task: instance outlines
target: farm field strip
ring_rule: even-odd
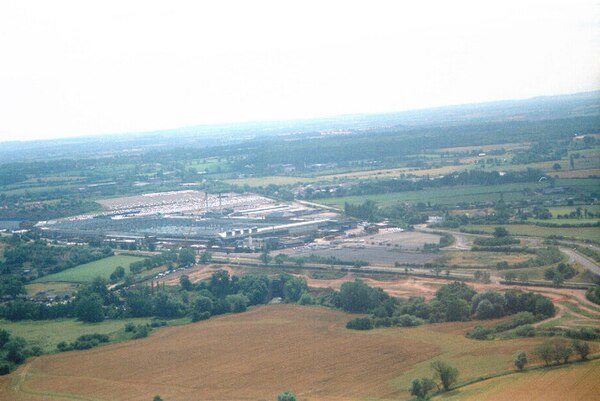
[[[410,201],[415,202],[421,201],[426,202],[436,198],[436,203],[443,204],[454,204],[461,201],[466,202],[492,200],[496,200],[501,194],[507,200],[522,199],[528,196],[523,193],[524,190],[532,189],[532,185],[528,183],[506,184],[490,186],[464,186],[437,188],[433,188],[416,191],[397,192],[392,193],[342,197],[317,199],[312,201],[330,206],[343,207],[345,202],[354,203],[362,203],[366,198],[375,201],[380,206],[390,206],[399,202],[406,202]]]
[[[556,236],[556,235],[571,238],[575,238],[583,240],[587,240],[600,241],[600,228],[596,227],[551,227],[551,228],[539,226],[522,224],[511,224],[507,225],[468,225],[464,227],[469,230],[479,230],[488,233],[492,233],[495,227],[505,227],[512,235],[517,235],[543,237]]]
[[[126,323],[131,321],[135,324],[143,324],[151,322],[151,318],[133,318],[124,320],[108,320],[100,323],[88,324],[72,319],[59,319],[34,321],[28,320],[15,322],[0,320],[0,326],[9,331],[14,335],[23,337],[31,344],[41,347],[46,352],[54,352],[58,343],[62,341],[66,341],[71,342],[81,335],[97,333],[101,334],[116,335],[123,330]]]
[[[127,272],[130,264],[134,262],[143,260],[144,258],[135,256],[123,255],[116,255],[70,268],[57,273],[48,275],[35,280],[34,283],[57,282],[73,282],[78,283],[89,282],[98,276],[108,279],[117,266],[123,266]]]

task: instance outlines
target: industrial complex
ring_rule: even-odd
[[[205,192],[186,190],[100,200],[104,209],[100,212],[55,220],[38,222],[37,227],[45,238],[58,241],[102,241],[114,244],[146,245],[150,241],[158,248],[168,248],[185,245],[201,249],[208,247],[256,247],[263,243],[265,238],[274,238],[282,244],[297,243],[307,236],[325,235],[343,228],[347,229],[353,223],[342,221],[340,215],[329,210],[323,210],[293,202],[280,202],[252,193],[241,194],[237,193],[209,194]]]

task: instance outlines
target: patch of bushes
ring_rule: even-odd
[[[346,327],[346,328],[356,330],[369,330],[373,328],[373,323],[371,318],[367,317],[363,317],[359,318],[356,318],[351,320],[347,322]]]
[[[520,240],[513,238],[509,236],[501,236],[503,237],[481,238],[476,238],[473,242],[475,245],[487,247],[506,246],[512,245],[516,245],[520,244]]]
[[[486,328],[481,326],[476,326],[473,330],[469,331],[466,333],[466,337],[469,338],[479,340],[488,340],[493,339],[494,330],[490,328]]]
[[[147,325],[137,325],[134,331],[133,339],[138,339],[147,337],[149,335],[151,328]]]
[[[106,343],[109,342],[109,335],[95,333],[79,336],[74,342],[70,343],[63,341],[57,344],[57,351],[63,352],[73,350],[82,350],[94,348],[102,343]]]
[[[592,302],[593,302],[600,305],[600,286],[594,286],[586,291],[586,298]]]
[[[511,319],[505,322],[499,324],[494,327],[494,332],[498,333],[506,331],[511,330],[520,326],[535,323],[541,319],[530,312],[520,312],[515,314]]]
[[[594,329],[585,327],[587,328],[573,329],[569,329],[565,332],[564,336],[574,339],[592,341],[600,339],[600,329]]]
[[[564,279],[569,279],[574,277],[578,273],[573,267],[569,265],[564,263],[560,263],[557,267],[549,268],[544,271],[544,279],[552,281],[559,275]]]

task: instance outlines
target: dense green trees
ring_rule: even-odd
[[[570,279],[576,275],[577,271],[573,267],[568,264],[563,263],[559,263],[556,267],[547,268],[544,272],[544,278],[553,282],[556,286],[560,286],[564,280]]]
[[[347,312],[358,313],[362,313],[369,312],[389,297],[381,288],[374,288],[370,287],[360,280],[353,281],[342,284],[337,301],[339,307]]]
[[[581,360],[586,360],[590,352],[590,348],[588,343],[575,338],[572,342],[572,346],[574,351],[579,355]]]
[[[104,314],[102,298],[97,294],[89,294],[91,295],[82,296],[78,298],[75,302],[75,314],[78,319],[84,322],[89,323],[93,323],[102,322],[105,318]]]
[[[487,292],[480,293],[474,296],[472,300],[471,313],[475,315],[477,319],[489,319],[501,317],[505,315],[506,299],[502,294],[492,291],[485,291]]]
[[[169,265],[177,262],[179,255],[174,251],[165,251],[160,254],[152,256],[144,259],[143,261],[133,262],[129,268],[132,274],[137,274],[145,270],[147,270],[164,265]]]
[[[16,336],[12,336],[10,332],[4,329],[0,329],[0,375],[4,375],[9,373],[18,365],[24,362],[27,357],[40,354],[39,348],[35,347],[27,348],[28,344],[24,338]]]
[[[535,355],[547,365],[548,367],[553,361],[557,364],[563,363],[567,363],[573,350],[565,340],[549,340],[539,345],[535,349]]]
[[[369,200],[365,200],[362,204],[357,205],[351,204],[347,202],[344,205],[344,213],[348,216],[371,222],[379,221],[378,214],[378,208],[374,201]]]
[[[125,269],[121,266],[117,266],[114,271],[110,276],[110,281],[112,282],[116,282],[124,278],[125,276]]]
[[[185,267],[190,266],[196,263],[196,254],[194,250],[189,248],[183,248],[179,253],[178,258],[178,262],[180,266],[184,266]]]
[[[349,312],[360,313],[371,313],[372,327],[388,327],[392,326],[405,327],[415,326],[426,322],[464,321],[472,319],[490,319],[515,314],[514,318],[498,326],[497,333],[553,316],[555,312],[553,303],[547,298],[539,294],[527,293],[517,290],[510,290],[503,294],[493,291],[488,291],[477,294],[473,288],[462,282],[455,282],[440,287],[436,293],[436,299],[426,303],[422,298],[401,299],[391,298],[380,289],[372,289],[360,280],[349,283],[344,283],[340,291],[334,298],[334,305]],[[494,330],[480,328],[470,332],[467,336],[478,339],[493,339]],[[369,329],[369,325],[356,319],[347,328]]]
[[[597,304],[600,304],[600,285],[596,285],[586,291],[586,298],[593,302]]]
[[[8,245],[4,250],[3,255],[5,260],[2,265],[2,277],[0,280],[0,292],[6,279],[11,280],[10,276],[4,277],[6,275],[22,273],[27,265],[28,277],[36,277],[58,272],[75,266],[110,256],[114,253],[109,247],[93,248],[95,247],[70,246],[50,246],[44,241],[37,239],[30,241],[15,235]]]
[[[286,276],[284,287],[284,296],[288,301],[293,302],[297,302],[306,291],[307,293],[308,289],[306,279],[300,277],[290,276]]]
[[[27,293],[23,284],[23,280],[20,276],[8,274],[0,276],[0,297],[9,297],[14,298],[22,294]]]
[[[209,318],[213,310],[213,304],[212,300],[208,297],[204,296],[198,296],[193,303],[192,320],[195,321],[203,320]]]

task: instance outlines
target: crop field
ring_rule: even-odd
[[[512,235],[520,235],[546,237],[553,236],[561,236],[583,240],[587,240],[600,241],[600,228],[596,227],[567,227],[569,228],[555,227],[550,228],[532,225],[518,224],[513,224],[509,225],[473,225],[465,226],[466,229],[475,230],[479,230],[492,233],[495,227],[501,226],[506,228]]]
[[[34,296],[43,294],[47,296],[54,296],[61,293],[70,292],[74,292],[77,284],[76,283],[62,282],[45,282],[41,283],[32,283],[25,286],[28,296]]]
[[[505,261],[511,264],[522,262],[532,259],[535,255],[527,254],[492,252],[459,252],[453,251],[445,253],[451,258],[445,263],[452,265],[458,265],[466,268],[483,266],[492,268],[499,262]]]
[[[548,208],[555,219],[558,214],[563,215],[575,212],[577,207],[581,207],[582,210],[586,209],[590,212],[595,213],[600,213],[600,205],[583,205],[579,206],[560,206],[552,207]],[[565,221],[563,218],[559,221]]]
[[[207,159],[205,160],[200,160],[191,162],[186,165],[186,168],[191,168],[195,169],[199,172],[207,171],[208,174],[212,173],[225,172],[231,170],[229,163],[225,161],[220,161],[217,159]]]
[[[488,152],[492,150],[498,150],[503,149],[508,151],[510,150],[525,149],[530,147],[530,143],[526,142],[520,143],[514,143],[496,144],[488,145],[468,146],[445,148],[437,149],[437,153],[462,153],[466,152],[479,151]]]
[[[377,202],[378,206],[390,206],[402,202],[425,202],[435,200],[435,204],[456,204],[462,202],[472,202],[495,201],[502,195],[506,201],[518,200],[533,197],[537,195],[526,195],[523,191],[537,188],[528,183],[522,184],[508,184],[489,186],[461,186],[442,188],[427,189],[419,191],[413,191],[357,196],[317,199],[313,201],[331,206],[343,207],[345,202],[358,204],[367,199]]]
[[[135,256],[121,255],[116,255],[106,258],[84,264],[53,274],[48,275],[35,280],[35,283],[56,282],[71,282],[80,283],[91,282],[95,277],[99,276],[108,279],[110,275],[118,265],[124,267],[127,273],[130,264],[137,261],[143,260],[144,258]]]
[[[596,168],[592,169],[571,170],[548,173],[554,176],[557,176],[561,178],[577,178],[596,177],[600,177],[600,169]]]
[[[147,318],[133,318],[126,320],[109,320],[99,323],[90,324],[81,322],[74,319],[62,319],[35,321],[21,321],[15,322],[0,320],[0,327],[9,331],[14,335],[24,337],[31,345],[40,347],[46,352],[52,352],[56,350],[56,345],[62,341],[73,341],[78,337],[85,334],[91,334],[96,333],[109,335],[114,338],[123,333],[125,324],[130,321],[136,324],[142,324],[149,323],[151,319]]]
[[[422,249],[425,244],[438,244],[441,237],[438,235],[428,233],[413,231],[405,231],[399,232],[391,230],[383,229],[378,232],[378,233],[360,238],[362,240],[366,243],[374,245],[397,246],[403,249],[412,249],[410,250]]]
[[[512,401],[517,400],[540,401],[562,401],[566,400],[579,401],[592,401],[600,399],[600,360],[596,360],[586,363],[579,363],[547,370],[536,370],[513,374],[473,384],[453,391],[445,395],[434,397],[433,400],[458,401]]]
[[[314,182],[319,180],[314,178],[294,176],[267,176],[263,177],[254,177],[234,179],[225,180],[225,182],[229,184],[238,185],[242,186],[247,185],[252,187],[267,186],[270,184],[279,185],[285,185],[302,183],[307,182]]]
[[[461,370],[460,382],[484,375],[512,369],[512,360],[517,350],[531,351],[542,339],[522,339],[490,342],[471,340],[464,337],[464,332],[474,326],[473,322],[431,325],[409,329],[383,329],[366,332],[349,331],[343,326],[353,315],[328,309],[290,305],[273,305],[260,307],[240,315],[229,315],[190,325],[164,329],[145,339],[107,346],[87,351],[63,353],[34,359],[0,382],[6,397],[18,400],[37,400],[47,396],[58,399],[147,401],[157,394],[168,401],[181,401],[193,399],[218,400],[244,400],[273,399],[284,390],[294,391],[302,400],[401,400],[409,398],[407,388],[412,378],[430,374],[429,363],[432,358],[439,358],[450,362]]]

